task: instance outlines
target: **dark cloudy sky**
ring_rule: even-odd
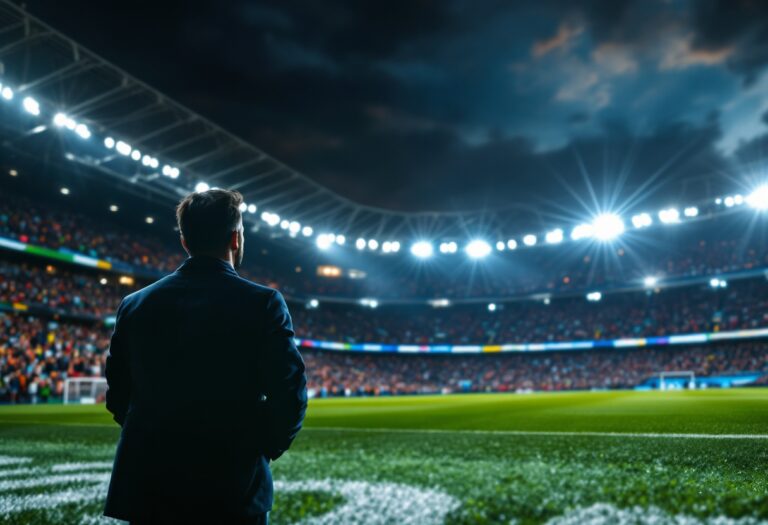
[[[686,1],[614,0],[579,2],[573,0],[501,1],[257,1],[113,2],[28,0],[29,10],[131,73],[256,144],[315,179],[360,202],[397,209],[458,209],[501,206],[513,203],[594,201],[608,208],[637,195],[652,201],[693,198],[704,192],[746,188],[763,173],[753,165],[767,156],[768,108],[768,2],[758,0]]]

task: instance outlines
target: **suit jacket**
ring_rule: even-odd
[[[271,509],[273,489],[269,463],[287,450],[300,429],[307,405],[305,366],[295,346],[291,318],[281,293],[241,278],[225,260],[202,256],[188,258],[174,273],[126,297],[120,304],[106,364],[107,390],[106,406],[122,427],[104,513],[115,518],[166,523],[248,523]]]

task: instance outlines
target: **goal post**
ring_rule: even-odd
[[[664,371],[659,373],[659,389],[663,390],[696,389],[696,381],[695,372],[682,370],[684,371]]]
[[[63,394],[63,404],[92,404],[104,402],[107,389],[107,382],[105,378],[101,377],[80,377],[76,378],[67,378],[64,383]]]

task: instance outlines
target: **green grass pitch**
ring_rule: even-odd
[[[768,523],[768,389],[735,389],[714,391],[565,393],[520,395],[504,394],[312,400],[305,427],[290,453],[273,464],[277,492],[273,523],[438,523],[569,524],[742,525]],[[115,523],[99,517],[118,429],[102,406],[0,406],[0,523]]]

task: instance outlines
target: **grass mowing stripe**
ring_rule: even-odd
[[[571,437],[590,437],[649,438],[653,439],[660,438],[687,439],[768,440],[768,434],[712,434],[690,433],[633,433],[611,432],[573,431],[528,431],[506,430],[479,430],[457,429],[427,429],[340,427],[320,427],[314,426],[304,429],[309,430],[375,433],[420,433],[443,434],[472,434],[491,435]]]

